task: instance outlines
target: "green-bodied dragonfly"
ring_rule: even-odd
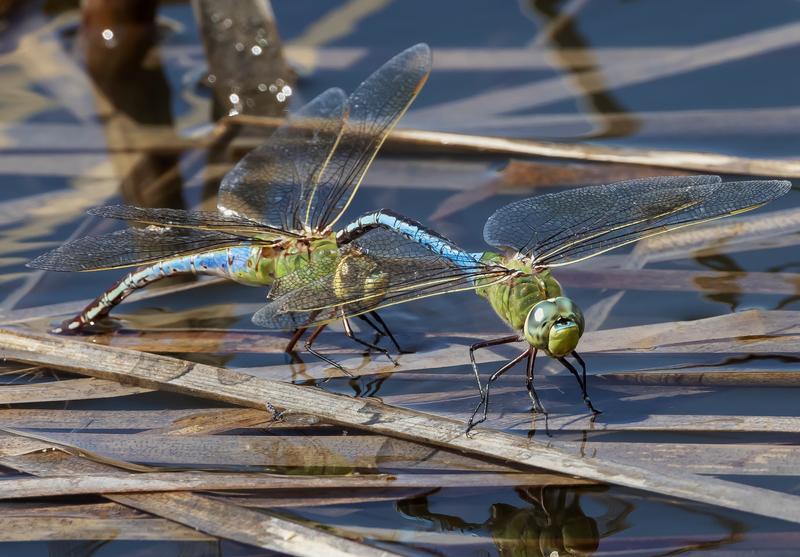
[[[585,325],[581,309],[565,295],[550,269],[572,264],[647,237],[754,209],[788,192],[792,184],[785,181],[723,182],[717,175],[645,178],[542,195],[511,203],[495,212],[484,226],[484,238],[497,252],[470,253],[421,225],[385,209],[363,216],[336,235],[341,246],[336,257],[327,257],[277,280],[270,294],[268,304],[253,316],[256,323],[271,328],[302,327],[343,316],[352,316],[406,301],[462,290],[476,290],[515,333],[508,336],[473,344],[468,352],[482,398],[469,420],[467,431],[487,418],[490,385],[519,362],[527,360],[527,388],[535,410],[545,412],[533,384],[534,361],[539,350],[555,358],[576,377],[586,406],[596,413],[587,392],[585,363],[576,350]],[[481,382],[475,358],[477,349],[514,342],[526,342],[527,348],[492,374],[484,388]],[[580,374],[567,357],[572,356],[582,370]],[[483,416],[475,420],[482,406]]]
[[[79,332],[98,321],[133,292],[163,278],[178,275],[216,275],[251,286],[269,286],[278,278],[294,271],[342,245],[332,229],[350,203],[382,143],[424,85],[432,66],[429,46],[420,43],[395,56],[364,81],[349,98],[339,88],[328,89],[291,116],[264,144],[247,154],[221,181],[216,211],[188,211],[128,206],[103,206],[89,211],[93,215],[142,223],[146,227],[125,229],[108,235],[84,237],[65,244],[29,263],[30,267],[58,271],[92,271],[139,266],[89,304],[79,315],[65,322],[57,332]],[[359,316],[380,334],[388,335],[399,351],[396,340],[376,312]],[[345,317],[345,333],[361,344],[381,351],[389,357],[388,351],[355,337]],[[321,327],[306,340],[306,349],[332,364],[337,365],[310,347]],[[299,329],[285,350],[291,351],[305,329]]]

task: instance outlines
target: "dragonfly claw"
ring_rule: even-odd
[[[399,366],[399,362],[397,360],[387,353],[386,355],[388,359],[392,362],[395,367]]]
[[[602,413],[602,412],[594,408],[591,401],[589,397],[587,396],[588,397],[584,397],[584,402],[587,408],[595,415],[603,414]]]

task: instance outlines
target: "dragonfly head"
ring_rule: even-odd
[[[525,339],[534,347],[542,350],[553,357],[562,357],[568,355],[575,349],[584,330],[584,320],[582,312],[574,302],[568,298],[560,296],[542,301],[533,306],[527,316],[523,331]]]

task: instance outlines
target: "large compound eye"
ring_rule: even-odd
[[[530,310],[525,323],[523,333],[527,341],[535,348],[544,350],[548,354],[555,357],[562,357],[572,352],[576,347],[584,329],[584,320],[580,309],[569,299],[565,297],[556,297],[538,303]]]
[[[552,326],[559,317],[559,312],[557,304],[552,300],[545,300],[534,305],[529,312],[525,323],[523,332],[526,339],[531,345],[538,349],[547,350],[550,330]]]
[[[538,303],[532,308],[530,316],[534,323],[540,326],[542,325],[551,324],[559,315],[559,309],[557,304],[555,301],[547,300]]]
[[[564,297],[558,297],[553,300],[557,305],[560,317],[567,320],[572,321],[577,325],[581,334],[585,331],[585,323],[583,313],[576,303],[574,303],[571,299]]]

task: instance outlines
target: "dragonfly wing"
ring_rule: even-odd
[[[302,222],[310,193],[317,182],[339,139],[346,116],[346,96],[341,89],[333,88],[324,92],[289,117],[287,123],[277,129],[267,141],[243,157],[236,166],[227,173],[221,183],[218,200],[218,208],[223,215],[233,215],[286,231],[302,232]]]
[[[348,115],[340,140],[317,185],[309,197],[304,218],[306,227],[315,230],[322,230],[333,225],[348,206],[360,185],[367,170],[388,134],[405,112],[425,83],[431,68],[431,53],[427,44],[417,44],[392,58],[369,77],[354,91],[347,101]]]
[[[463,251],[457,261],[437,254],[424,245],[409,239],[395,231],[382,226],[371,230],[332,254],[277,280],[269,296],[269,303],[254,316],[253,322],[267,328],[296,328],[329,321],[341,316],[351,316],[403,302],[450,292],[474,289],[488,282],[500,281],[514,272],[501,266],[484,263]]]
[[[167,228],[151,226],[145,228],[131,228],[100,236],[88,236],[68,242],[56,249],[40,256],[27,265],[34,268],[55,271],[86,271],[103,270],[148,264],[171,257],[220,248],[230,247],[251,241],[249,238],[213,231],[198,230],[185,228]]]
[[[186,228],[205,230],[214,230],[254,237],[289,236],[294,234],[233,214],[226,215],[213,211],[187,211],[175,209],[159,208],[146,208],[124,205],[102,206],[90,209],[88,213],[95,216],[136,222],[163,227]]]
[[[548,267],[568,265],[645,238],[679,228],[746,211],[760,206],[786,193],[792,187],[788,181],[721,182],[718,176],[683,176],[646,178],[543,195],[514,202],[500,209],[489,218],[484,229],[485,240],[492,246],[515,250],[538,266]]]

